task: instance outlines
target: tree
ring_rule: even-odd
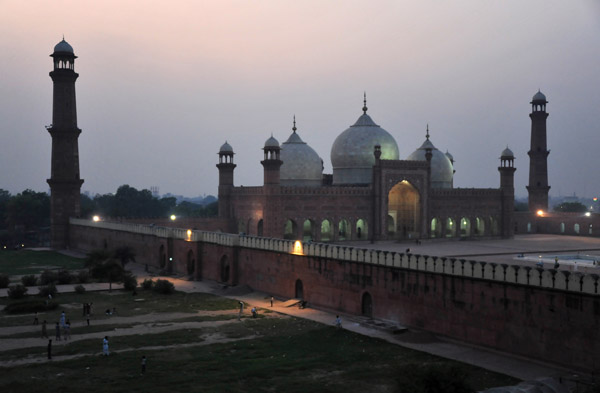
[[[0,229],[5,229],[6,227],[6,217],[8,205],[9,202],[11,197],[9,192],[3,189],[0,189]]]
[[[91,272],[95,268],[101,265],[105,262],[111,258],[111,253],[106,250],[102,249],[96,249],[98,250],[93,250],[87,254],[85,261],[85,265]]]
[[[121,262],[122,267],[124,268],[126,264],[130,261],[135,262],[135,256],[136,256],[134,251],[131,247],[127,246],[122,246],[117,248],[116,248],[113,253],[113,257]]]
[[[554,206],[553,210],[556,212],[585,212],[588,210],[586,206],[581,203],[577,202],[564,202],[560,204],[555,206]]]
[[[50,223],[50,198],[48,194],[27,189],[21,193],[14,196],[8,201],[6,214],[9,227],[20,227],[25,230],[48,226]]]

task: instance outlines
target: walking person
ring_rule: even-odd
[[[50,361],[52,358],[52,339],[49,339],[49,341],[47,347],[47,356]]]
[[[109,345],[108,336],[105,336],[103,340],[103,355],[105,356],[109,356]]]
[[[60,323],[61,327],[65,328],[64,327],[66,322],[66,316],[64,310],[63,310],[60,317]]]
[[[66,340],[71,338],[70,330],[71,324],[70,325],[70,320],[67,320],[65,325],[64,332],[64,339]]]
[[[45,319],[42,324],[41,335],[42,338],[48,338],[47,331],[47,323]]]
[[[273,295],[272,297],[271,295],[270,302],[270,307],[273,307],[274,299]]]
[[[56,335],[55,333],[55,338],[57,341],[61,341],[61,336],[59,323],[57,322],[56,321],[55,329]]]
[[[141,374],[144,375],[146,371],[146,357],[144,354],[141,359]]]
[[[341,319],[339,315],[336,315],[335,324],[335,325],[338,329],[342,328],[342,323]]]

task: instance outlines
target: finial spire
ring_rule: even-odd
[[[364,114],[366,114],[368,109],[367,105],[366,102],[367,104],[366,97],[366,90],[364,93],[364,99],[363,101],[364,105],[362,109]]]
[[[293,129],[292,127],[293,133],[296,133],[297,128],[296,127],[296,123],[295,114],[293,117]]]
[[[62,38],[63,42],[65,39],[64,34],[63,32]]]
[[[429,140],[430,135],[429,133],[429,129],[428,124],[427,122],[426,131],[426,139]]]

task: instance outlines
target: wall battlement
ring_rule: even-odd
[[[72,226],[83,226],[148,235],[159,237],[214,244],[222,246],[232,246],[299,255],[376,265],[395,268],[428,272],[512,284],[521,286],[536,287],[594,295],[599,295],[599,275],[575,272],[536,268],[524,266],[490,263],[471,260],[402,253],[321,243],[302,243],[302,253],[295,252],[295,241],[289,240],[248,236],[234,234],[132,224],[85,220],[72,218],[70,222]]]

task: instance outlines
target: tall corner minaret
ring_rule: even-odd
[[[218,202],[218,216],[221,218],[231,218],[231,195],[234,185],[234,170],[236,166],[233,162],[234,150],[226,141],[221,147],[218,154],[219,156],[219,163],[216,165],[219,171]]]
[[[531,103],[533,112],[529,115],[531,119],[531,146],[528,154],[530,158],[529,183],[527,187],[529,198],[529,212],[536,212],[539,210],[547,211],[548,207],[548,195],[550,187],[548,184],[548,175],[547,158],[549,154],[549,150],[547,150],[547,141],[546,120],[548,116],[546,109],[547,100],[544,94],[539,91],[533,96]]]
[[[503,151],[500,158],[501,164],[498,168],[500,175],[500,189],[502,193],[502,201],[501,226],[502,224],[501,235],[504,238],[512,238],[514,234],[513,222],[514,210],[514,172],[517,170],[514,166],[514,155],[511,149],[507,147]]]
[[[51,191],[51,247],[57,249],[64,249],[69,247],[69,218],[80,216],[80,191],[83,181],[80,177],[79,165],[78,138],[81,132],[77,125],[75,82],[79,75],[74,70],[74,62],[76,58],[72,47],[64,39],[54,47],[54,53],[50,55],[53,59],[54,69],[49,74],[53,82],[53,107],[52,124],[46,127],[52,138],[51,169],[51,177],[47,180]]]

